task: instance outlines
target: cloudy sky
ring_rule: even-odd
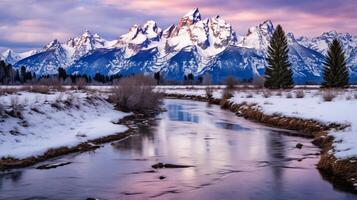
[[[282,24],[286,32],[292,32],[296,35],[316,36],[326,31],[333,30],[340,32],[348,32],[357,36],[357,0],[254,0],[157,0],[0,0],[0,51],[9,48],[19,51],[35,48],[39,48],[55,38],[64,41],[81,33],[87,29],[100,35],[109,40],[115,39],[126,32],[134,24],[142,24],[148,20],[155,20],[161,28],[165,28],[171,24],[178,22],[179,18],[193,8],[198,7],[203,18],[219,15],[232,25],[235,31],[241,34],[245,34],[250,26],[254,26],[270,18],[274,24]]]

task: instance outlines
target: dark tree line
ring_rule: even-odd
[[[3,61],[0,61],[0,83],[4,85],[11,84],[19,83],[24,84],[22,83],[30,82],[36,79],[36,75],[30,71],[29,71],[23,66],[19,68],[21,69],[14,69],[11,64],[8,64]]]

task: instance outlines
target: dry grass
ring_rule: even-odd
[[[286,94],[286,98],[290,99],[294,97],[293,96],[290,92]]]
[[[298,90],[296,91],[295,92],[295,98],[304,98],[305,96],[305,94],[303,90]]]
[[[264,84],[265,80],[264,77],[260,76],[253,76],[252,85],[255,87],[253,88],[257,88],[261,89],[259,88],[264,88]]]
[[[23,107],[20,103],[19,98],[18,96],[12,96],[10,99],[10,107],[12,110],[9,114],[13,116],[13,117],[17,117],[21,118],[22,116],[21,111],[22,113]]]
[[[43,85],[35,85],[31,86],[28,86],[30,87],[26,90],[30,92],[45,94],[49,94],[50,93],[50,89],[49,86]]]
[[[230,89],[234,89],[237,82],[235,78],[232,76],[228,76],[225,81],[226,88],[232,90]]]
[[[253,98],[253,94],[250,93],[246,95],[246,98]]]
[[[0,102],[0,117],[4,116],[5,112],[5,108],[3,104]]]
[[[159,109],[162,103],[163,96],[159,93],[155,93],[153,90],[155,85],[155,80],[149,77],[142,75],[137,75],[133,76],[120,79],[116,86],[113,87],[111,91],[112,94],[110,95],[109,100],[117,105],[118,108],[124,111],[130,111],[137,112],[145,114],[149,114]]]
[[[222,100],[227,100],[233,97],[232,90],[228,88],[225,88],[223,91],[222,96]]]
[[[206,96],[208,99],[212,99],[213,95],[213,88],[208,86],[208,87],[205,88]]]
[[[263,96],[264,98],[268,98],[272,96],[272,94],[270,90],[264,90],[263,92]]]
[[[331,102],[333,99],[337,97],[337,92],[333,90],[327,90],[322,93],[322,97],[323,101],[327,102]]]

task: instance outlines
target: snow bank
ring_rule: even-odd
[[[9,115],[0,116],[0,157],[9,156],[19,158],[23,158],[42,154],[49,149],[65,146],[74,146],[85,141],[125,131],[128,129],[125,126],[112,124],[127,115],[114,109],[112,105],[96,95],[80,92],[68,91],[66,92],[59,92],[52,94],[44,94],[24,92],[4,96],[0,96],[0,102],[7,111],[11,111],[14,104],[18,104],[22,117],[17,117]]]
[[[311,119],[323,122],[324,123],[337,123],[350,125],[350,127],[343,131],[330,131],[330,134],[336,138],[333,145],[334,149],[331,151],[337,158],[342,159],[357,157],[357,89],[352,89],[339,91],[336,98],[329,102],[323,100],[323,92],[317,89],[310,89],[312,88],[303,90],[304,96],[303,98],[296,98],[296,92],[299,90],[285,91],[276,91],[252,90],[240,90],[234,93],[234,96],[229,101],[239,104],[245,102],[252,105],[256,105],[263,112],[267,114],[280,114],[289,117],[295,117],[305,119]],[[165,87],[160,90],[168,94],[172,94],[196,96],[205,96],[205,90],[200,88],[192,89],[184,89],[177,87]],[[214,98],[221,98],[222,94],[222,90],[216,90],[213,94]]]

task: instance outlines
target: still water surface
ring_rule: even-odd
[[[140,127],[140,133],[121,141],[108,144],[94,152],[90,152],[65,156],[49,162],[72,162],[71,164],[53,169],[45,170],[36,169],[36,166],[4,173],[0,173],[0,199],[85,199],[89,197],[103,199],[275,199],[357,199],[355,195],[336,190],[330,183],[324,180],[315,167],[319,157],[315,154],[320,151],[311,144],[308,139],[283,135],[281,130],[272,129],[237,117],[231,112],[222,110],[217,106],[209,106],[205,103],[192,101],[167,99],[164,104],[168,112],[162,113],[151,127]],[[195,167],[176,169],[164,169],[152,170],[151,165],[159,162],[175,164],[191,165]],[[302,149],[294,148],[298,142],[304,145]]]

